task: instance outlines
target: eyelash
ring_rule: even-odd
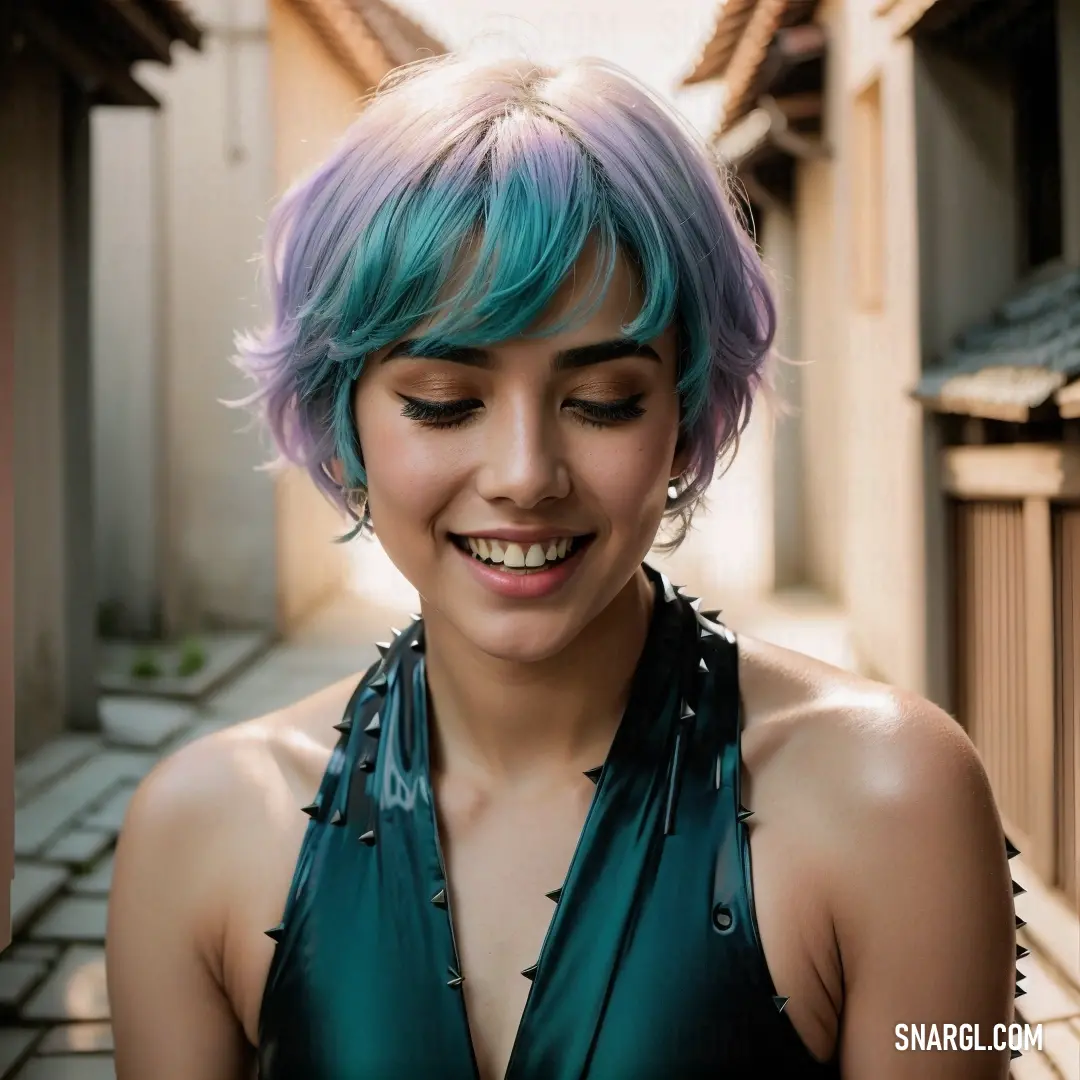
[[[465,399],[448,402],[432,401],[400,395],[405,403],[401,414],[427,427],[446,429],[460,427],[470,420],[477,409],[482,407],[483,403],[477,399]],[[569,399],[567,403],[576,409],[576,417],[583,425],[604,428],[639,418],[646,412],[639,404],[645,394],[639,393],[618,401],[609,403],[592,402],[579,399]]]

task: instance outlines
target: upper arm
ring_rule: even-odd
[[[987,778],[972,744],[952,720],[925,702],[909,703],[889,732],[861,757],[847,796],[851,801],[841,832],[833,909],[844,978],[844,1001],[840,1038],[841,1067],[845,1080],[1001,1080],[1009,1074],[1009,1050],[903,1051],[896,1049],[896,1025],[978,1025],[980,1043],[991,1043],[995,1025],[1013,1022],[1015,931],[1010,879],[1001,828]]]
[[[240,1026],[212,968],[212,941],[221,928],[219,913],[224,911],[220,852],[221,786],[213,781],[221,766],[208,748],[194,744],[167,760],[144,781],[133,799],[118,844],[107,931],[107,974],[115,1041],[117,1080],[240,1080],[251,1075],[250,1052]]]

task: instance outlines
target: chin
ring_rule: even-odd
[[[523,664],[540,663],[558,655],[571,645],[582,629],[576,620],[570,621],[564,613],[553,613],[549,616],[536,612],[514,612],[498,617],[464,621],[458,625],[458,631],[482,652],[500,661]]]

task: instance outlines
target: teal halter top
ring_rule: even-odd
[[[684,1080],[753,1077],[838,1078],[838,1066],[814,1060],[791,1024],[770,977],[754,919],[747,835],[753,816],[740,805],[740,707],[735,636],[648,566],[658,597],[625,712],[604,765],[590,772],[596,791],[563,886],[552,893],[552,919],[536,964],[521,974],[532,981],[505,1080]],[[422,622],[400,634],[358,686],[338,728],[341,734],[314,802],[281,924],[267,933],[277,942],[262,1002],[258,1056],[260,1080],[479,1080],[461,987],[466,978],[455,947],[452,891],[446,880],[429,777],[429,733]]]

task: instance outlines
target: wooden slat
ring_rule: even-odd
[[[942,454],[942,483],[945,491],[955,498],[976,500],[1023,499],[1030,496],[1053,499],[1080,499],[1080,444],[1016,444],[948,447]]]
[[[995,799],[1010,836],[1027,852],[1040,848],[1032,802],[1031,762],[1028,734],[1028,630],[1029,622],[1024,557],[1024,518],[1021,502],[953,502],[951,506],[955,592],[954,656],[957,716],[979,751],[994,791]]]
[[[1026,679],[1027,683],[1025,736],[1028,759],[1028,812],[1034,846],[1027,854],[1028,860],[1039,875],[1048,883],[1053,882],[1056,868],[1055,729],[1054,601],[1053,552],[1050,503],[1044,498],[1025,499],[1023,507],[1024,586],[1026,619],[1025,638]]]
[[[1080,507],[1071,506],[1058,508],[1054,520],[1056,667],[1057,689],[1056,727],[1057,743],[1057,883],[1074,906],[1080,901],[1080,837],[1077,832],[1080,827]]]

